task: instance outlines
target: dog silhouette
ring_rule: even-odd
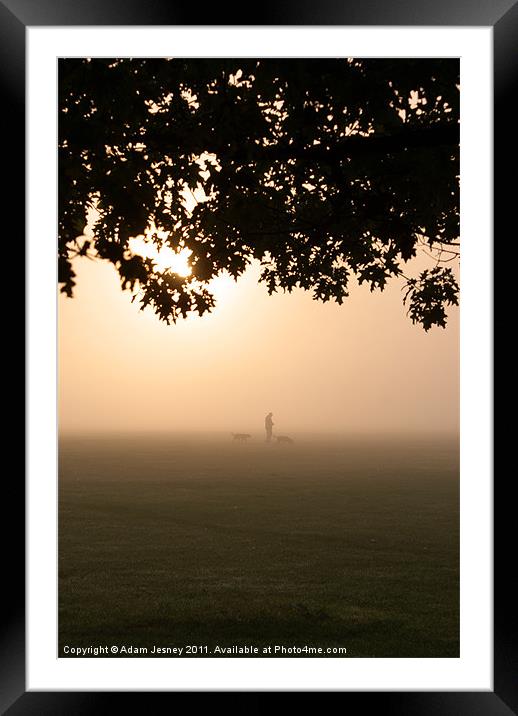
[[[246,433],[231,433],[234,441],[245,442],[250,438],[251,438],[251,435]]]

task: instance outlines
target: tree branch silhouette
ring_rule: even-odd
[[[59,64],[59,277],[62,292],[72,297],[76,277],[71,263],[79,255],[93,255],[116,266],[123,289],[131,290],[143,309],[150,305],[162,321],[173,322],[192,311],[203,314],[215,304],[206,284],[223,270],[237,278],[253,260],[259,261],[268,291],[307,289],[319,300],[345,300],[351,275],[374,290],[383,290],[389,280],[407,275],[402,268],[423,247],[439,251],[434,268],[416,278],[405,277],[405,299],[411,320],[426,328],[446,325],[446,307],[458,303],[458,286],[451,268],[441,265],[456,258],[459,232],[459,60],[273,59],[62,59]],[[130,238],[144,235],[157,246],[190,250],[191,277],[173,277],[162,274],[152,262],[130,251]],[[76,244],[94,214],[88,243]]]

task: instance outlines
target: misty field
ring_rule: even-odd
[[[234,443],[229,435],[192,437],[142,436],[60,438],[59,459],[59,657],[65,645],[83,647],[114,644],[138,647],[203,645],[211,652],[215,647],[284,645],[288,646],[347,647],[347,657],[455,657],[459,655],[459,482],[458,443],[452,439],[299,438],[293,445],[265,444],[259,434],[245,444]]]

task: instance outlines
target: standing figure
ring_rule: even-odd
[[[271,442],[272,438],[273,420],[272,419],[273,413],[269,412],[265,419],[266,440],[267,442]]]

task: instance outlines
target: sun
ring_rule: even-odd
[[[189,257],[191,253],[188,249],[183,249],[179,252],[175,252],[168,247],[163,247],[161,250],[157,251],[154,261],[158,271],[162,272],[168,270],[170,270],[182,277],[188,277],[193,272],[189,264]]]
[[[159,249],[151,240],[142,235],[129,240],[129,248],[133,253],[153,261],[156,271],[160,272],[171,271],[184,279],[192,275],[192,268],[188,260],[192,254],[191,250],[184,248],[179,251],[175,251],[166,245]],[[233,298],[237,287],[236,282],[226,271],[222,271],[207,283],[207,288],[214,296],[218,306],[226,304]]]
[[[192,271],[189,261],[189,257],[192,252],[185,248],[177,252],[173,251],[170,247],[164,246],[159,250],[151,241],[146,241],[143,235],[130,239],[130,249],[133,253],[152,260],[158,272],[163,272],[170,270],[182,277],[187,277],[191,275]]]

